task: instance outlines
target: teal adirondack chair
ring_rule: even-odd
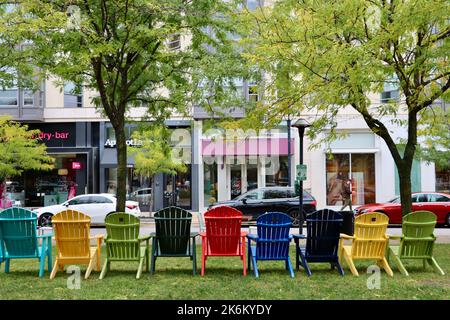
[[[410,259],[421,260],[423,261],[423,266],[425,269],[427,263],[431,265],[436,271],[442,275],[445,274],[438,264],[433,256],[434,245],[436,238],[433,234],[437,219],[434,213],[427,211],[418,211],[407,214],[403,217],[402,228],[402,236],[389,236],[390,240],[400,239],[400,246],[390,246],[388,252],[388,259],[392,256],[402,274],[408,276],[408,273],[402,262],[402,260]]]
[[[52,243],[51,241],[52,233],[41,235],[37,235],[37,214],[23,208],[13,207],[0,212],[0,249],[3,253],[3,258],[5,262],[5,273],[9,273],[10,267],[10,261],[13,259],[20,259],[37,258],[39,261],[39,277],[44,277],[45,261],[47,257],[47,270],[50,271],[52,264]],[[40,246],[37,240],[42,239],[42,243]]]
[[[152,250],[151,273],[155,273],[155,265],[157,257],[189,257],[193,262],[193,274],[196,275],[196,246],[195,239],[198,233],[191,231],[192,214],[186,210],[176,207],[166,207],[154,214],[155,222],[156,232],[152,233]]]
[[[149,270],[149,242],[150,236],[143,237],[139,237],[140,225],[140,220],[136,217],[130,214],[124,213],[114,213],[106,216],[105,223],[107,232],[107,236],[105,240],[107,257],[100,275],[99,279],[103,279],[107,271],[109,271],[111,262],[116,261],[135,261],[139,263],[136,279],[141,277],[144,262],[145,262],[147,271]],[[141,246],[141,242],[145,242],[145,246]]]

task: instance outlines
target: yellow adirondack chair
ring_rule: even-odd
[[[58,270],[64,270],[65,265],[87,264],[88,266],[85,276],[87,280],[95,264],[96,271],[100,271],[100,246],[104,235],[97,235],[94,237],[90,237],[90,228],[91,218],[80,212],[73,210],[65,210],[53,216],[52,221],[54,231],[57,250],[56,255],[56,260],[49,279],[54,279]],[[90,247],[90,239],[97,239],[97,247]]]
[[[340,243],[340,252],[339,257],[340,261],[344,258],[354,276],[359,276],[358,272],[354,264],[354,260],[376,260],[378,266],[382,267],[390,277],[394,275],[385,256],[386,250],[389,242],[389,238],[386,234],[389,219],[385,214],[372,212],[363,214],[355,218],[355,227],[354,236],[350,236],[345,234],[341,234]],[[351,240],[351,245],[344,245],[344,240]]]

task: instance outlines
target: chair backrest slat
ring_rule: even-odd
[[[90,228],[91,218],[83,213],[73,210],[67,209],[53,216],[52,221],[53,229],[54,229],[56,245],[58,249],[58,253],[60,257],[90,257]]]
[[[399,256],[403,258],[414,257],[432,257],[433,253],[434,239],[434,231],[437,220],[437,218],[435,214],[429,211],[418,211],[407,214],[403,217],[402,230],[403,238],[400,244]]]
[[[307,226],[306,257],[309,258],[317,257],[330,258],[337,257],[339,244],[340,229],[343,222],[343,218],[341,214],[332,210],[324,209],[308,214],[306,218]]]
[[[140,256],[140,245],[139,241],[140,221],[137,217],[127,213],[114,213],[109,215],[105,219],[105,224],[107,232],[106,246],[108,257],[112,259],[127,260],[138,260]]]
[[[384,257],[387,243],[386,239],[386,230],[388,225],[389,219],[385,214],[375,212],[365,213],[355,218],[355,230],[354,234],[355,238],[352,248],[352,255],[355,257],[369,257],[380,258]]]
[[[159,246],[160,254],[165,255],[177,255],[190,254],[190,249],[189,244],[192,216],[190,212],[178,207],[173,206],[171,207],[163,208],[154,214],[156,231]]]
[[[21,257],[19,256],[38,256],[39,254],[38,250],[37,231],[37,214],[23,208],[13,207],[3,210],[0,214],[0,251],[9,256]]]
[[[226,206],[219,206],[207,211],[205,214],[206,233],[208,241],[208,253],[212,255],[216,254],[223,255],[241,254],[240,241],[242,217],[242,212],[234,208]]]
[[[256,250],[256,259],[283,259],[288,257],[289,253],[289,234],[292,223],[291,219],[287,214],[278,212],[269,212],[258,217],[257,222],[257,228],[258,238]]]

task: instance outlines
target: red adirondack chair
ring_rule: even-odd
[[[208,256],[240,256],[243,263],[243,275],[246,276],[245,245],[247,232],[241,232],[242,213],[238,210],[227,206],[220,206],[207,211],[204,216],[206,227],[206,232],[201,232],[200,234],[202,238],[202,264],[201,275],[204,276],[206,260]]]

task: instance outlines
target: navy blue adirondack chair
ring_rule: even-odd
[[[47,257],[47,268],[50,272],[52,261],[52,245],[51,240],[52,234],[37,235],[37,214],[23,208],[13,207],[0,212],[0,246],[3,253],[3,258],[5,262],[5,272],[8,273],[10,268],[10,260],[15,259],[20,259],[35,258],[39,260],[39,278],[44,276],[45,260]],[[42,243],[40,246],[37,239],[42,239]]]
[[[251,262],[253,265],[254,273],[255,277],[259,277],[258,264],[257,266],[258,260],[280,260],[285,261],[285,267],[289,272],[291,277],[293,278],[294,274],[289,254],[290,241],[292,240],[292,235],[289,234],[292,223],[292,220],[286,213],[272,212],[259,216],[257,220],[257,235],[251,234],[247,234],[248,242],[248,269],[251,270]],[[252,240],[256,245],[252,246]]]
[[[343,276],[344,272],[339,262],[338,255],[340,231],[343,219],[341,214],[332,210],[324,209],[308,214],[306,218],[307,228],[307,235],[294,235],[294,240],[296,244],[296,268],[298,271],[300,263],[309,277],[312,274],[310,269],[308,263],[330,263],[332,268],[337,267],[339,273]],[[302,239],[306,239],[306,247],[300,247],[299,240]]]

